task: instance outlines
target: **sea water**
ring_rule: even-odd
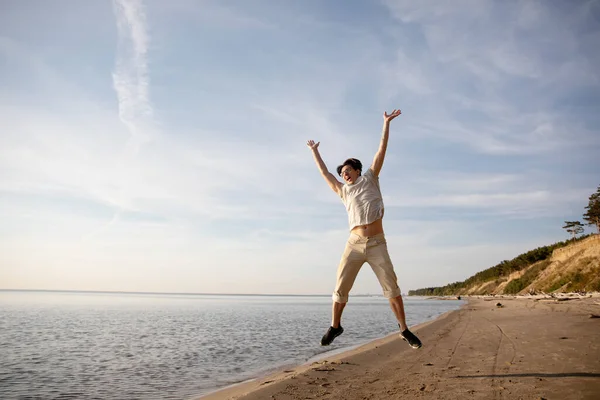
[[[0,399],[191,399],[223,387],[255,377],[281,367],[299,364],[330,351],[339,351],[399,331],[386,298],[374,296],[352,296],[344,312],[343,324],[345,332],[328,347],[320,347],[320,339],[330,324],[331,300],[330,296],[203,295],[74,292],[0,291]],[[461,305],[462,301],[440,301],[404,296],[408,324],[413,325],[430,320]]]

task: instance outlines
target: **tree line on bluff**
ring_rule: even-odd
[[[519,271],[539,261],[545,260],[550,257],[555,249],[560,248],[588,237],[589,235],[576,236],[584,232],[583,224],[579,221],[565,221],[564,229],[572,235],[571,239],[555,243],[551,245],[539,247],[522,254],[511,260],[505,260],[494,266],[479,272],[464,281],[452,283],[441,287],[437,287],[423,288],[409,291],[409,295],[422,296],[441,296],[454,295],[461,289],[469,288],[475,285],[505,277],[514,272]],[[597,191],[589,197],[589,204],[583,209],[587,210],[583,215],[583,219],[587,221],[587,225],[592,225],[596,227],[598,233],[600,233],[600,184]]]

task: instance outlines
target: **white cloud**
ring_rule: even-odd
[[[405,85],[415,93],[422,94],[424,86],[433,94],[426,100],[431,110],[420,115],[421,122],[416,122],[415,127],[425,135],[464,144],[479,152],[493,154],[536,154],[554,152],[560,149],[580,147],[585,148],[590,140],[596,147],[599,140],[593,140],[590,132],[578,125],[578,117],[562,113],[556,109],[555,100],[571,94],[575,88],[588,88],[599,84],[597,68],[587,46],[579,44],[580,26],[588,16],[578,11],[589,8],[591,4],[583,3],[570,9],[571,15],[546,3],[535,2],[506,3],[491,1],[467,1],[447,3],[401,1],[390,0],[384,2],[400,23],[409,24],[423,34],[425,48],[419,52],[418,65],[406,65],[402,58],[389,67],[397,78],[406,75],[407,82],[411,83],[414,69],[426,72],[427,85]],[[466,112],[476,112],[487,118],[486,122],[476,123],[466,117],[456,116]],[[406,24],[399,29],[408,29]]]
[[[147,56],[149,43],[143,6],[141,0],[114,0],[114,6],[117,23],[119,40],[115,72],[113,74],[113,82],[118,100],[120,119],[127,127],[132,137],[133,152],[137,152],[140,145],[149,140],[152,136],[153,123],[152,118],[153,112],[149,96],[149,76]]]

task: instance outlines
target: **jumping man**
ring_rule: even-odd
[[[421,348],[421,342],[407,327],[401,293],[388,251],[382,223],[384,208],[378,177],[382,167],[386,152],[389,134],[389,126],[391,121],[402,113],[395,109],[391,114],[384,113],[383,131],[379,148],[369,169],[362,175],[362,162],[353,158],[347,159],[343,164],[337,167],[337,173],[344,180],[343,184],[328,170],[318,151],[319,142],[308,140],[307,145],[311,150],[316,163],[322,175],[332,190],[339,195],[347,210],[350,230],[350,236],[346,244],[337,272],[337,283],[333,294],[332,323],[321,340],[321,345],[330,345],[335,338],[343,333],[341,318],[343,310],[348,300],[348,296],[360,269],[365,262],[369,263],[377,277],[396,317],[401,331],[400,336],[414,348]]]

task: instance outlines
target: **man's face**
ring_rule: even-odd
[[[344,181],[349,184],[354,184],[359,176],[359,170],[353,169],[350,165],[346,165],[342,168],[341,172],[341,176]]]

